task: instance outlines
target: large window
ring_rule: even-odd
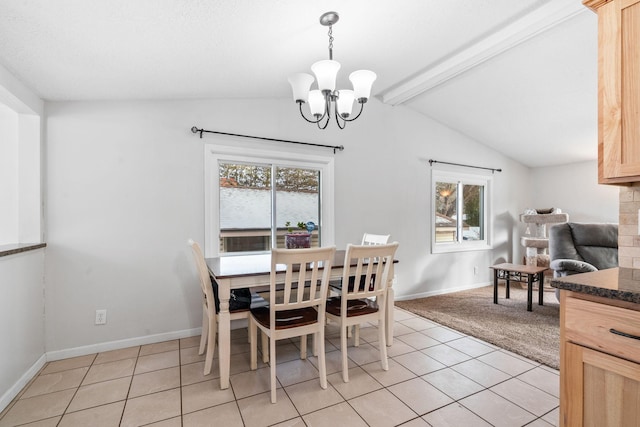
[[[333,243],[333,158],[260,151],[244,149],[240,151],[222,147],[207,146],[205,150],[206,232],[206,245],[207,256],[263,252],[273,247],[284,247],[285,234],[292,230],[298,230],[298,223],[314,222],[315,228],[311,233],[311,247],[325,246]]]
[[[490,238],[491,234],[490,207],[490,177],[461,174],[439,171],[432,171],[432,204],[433,208],[432,221],[432,252],[436,253],[469,250],[478,250],[491,248]]]

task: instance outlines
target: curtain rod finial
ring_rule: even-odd
[[[194,133],[194,134],[199,132],[200,134],[200,139],[204,138],[203,137],[203,135],[204,129],[199,129],[195,126],[194,125],[191,129],[192,133]]]

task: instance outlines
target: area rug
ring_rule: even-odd
[[[519,284],[511,284],[510,299],[505,299],[505,289],[503,285],[499,286],[499,304],[493,304],[493,286],[489,286],[470,290],[418,299],[394,302],[396,306],[465,334],[472,336],[553,368],[559,370],[559,305],[554,292],[544,291],[544,306],[537,305],[538,298],[537,291],[534,291],[532,312],[526,311],[527,300],[526,289],[520,288]]]

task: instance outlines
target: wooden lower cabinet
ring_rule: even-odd
[[[636,304],[625,303],[621,308],[616,302],[606,298],[586,296],[561,290],[560,307],[561,337],[560,396],[560,427],[640,427],[640,338],[640,312]],[[626,333],[631,336],[622,336],[618,332]]]
[[[608,354],[567,342],[565,346],[567,368],[561,378],[562,399],[565,399],[564,412],[561,408],[561,426],[606,427],[619,427],[640,426],[640,365]]]

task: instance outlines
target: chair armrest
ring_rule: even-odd
[[[557,259],[550,262],[550,267],[557,272],[562,276],[573,274],[591,272],[599,270],[594,266],[586,262],[570,259]]]

